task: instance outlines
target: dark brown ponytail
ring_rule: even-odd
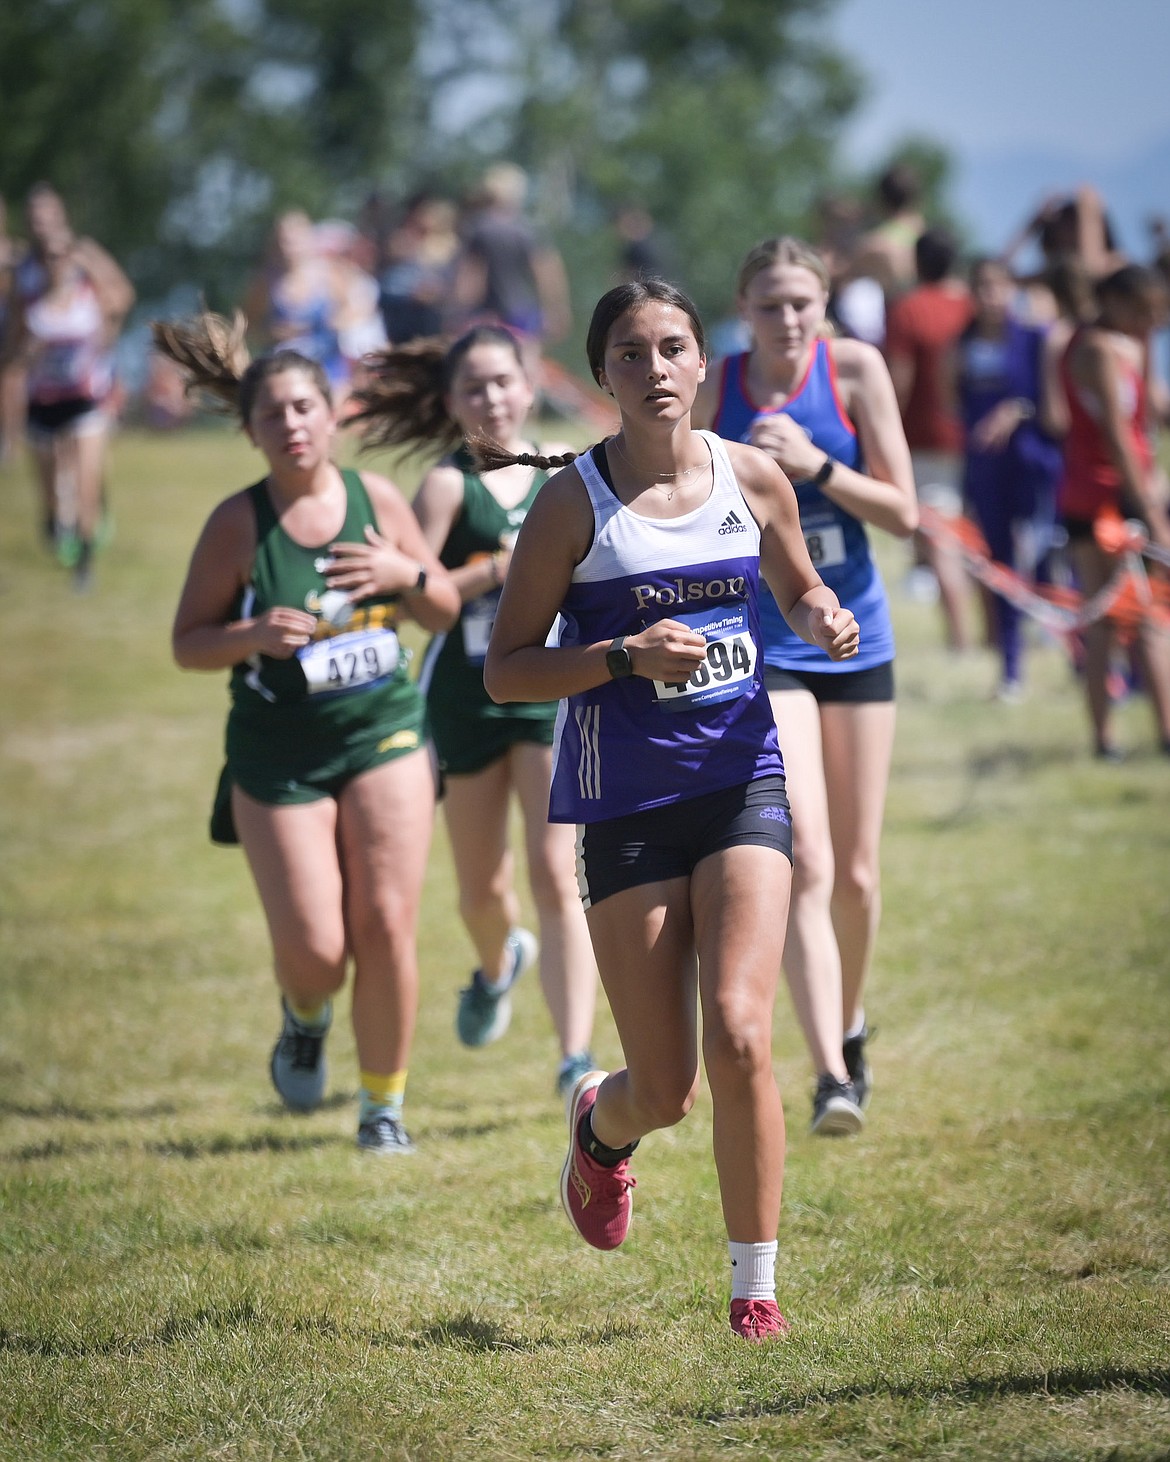
[[[379,350],[364,358],[369,380],[350,397],[359,409],[349,418],[362,432],[365,448],[404,447],[414,450],[437,447],[452,450],[462,439],[461,430],[447,410],[446,399],[461,361],[478,345],[500,345],[510,350],[522,368],[524,364],[516,337],[502,326],[482,325],[471,328],[451,344],[437,337]]]
[[[236,414],[247,426],[261,381],[293,369],[307,374],[328,403],[333,404],[329,380],[320,364],[294,350],[278,349],[252,360],[246,344],[247,320],[238,309],[230,320],[207,310],[185,320],[151,322],[151,336],[156,349],[179,366],[186,378],[186,393],[200,393],[219,409]]]

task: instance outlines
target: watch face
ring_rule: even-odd
[[[632,665],[628,651],[623,647],[609,650],[606,655],[606,664],[612,678],[622,678],[632,675]]]

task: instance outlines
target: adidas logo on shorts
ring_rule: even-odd
[[[747,527],[734,511],[730,511],[717,531],[720,536],[747,532]]]

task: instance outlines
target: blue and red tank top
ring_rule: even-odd
[[[888,601],[862,522],[807,481],[794,481],[802,528],[814,567],[842,604],[852,611],[862,631],[858,656],[836,663],[792,632],[766,586],[761,584],[760,605],[765,664],[776,668],[842,674],[870,669],[893,660],[895,648]],[[852,470],[865,471],[858,436],[841,403],[830,343],[817,339],[804,374],[782,407],[762,409],[751,400],[747,387],[748,352],[734,355],[723,360],[719,402],[713,425],[721,438],[750,443],[751,425],[757,417],[784,413],[801,426],[816,446]]]

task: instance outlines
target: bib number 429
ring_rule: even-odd
[[[298,653],[310,694],[335,693],[359,689],[392,674],[398,664],[399,646],[396,634],[388,630],[345,634],[314,643]]]

